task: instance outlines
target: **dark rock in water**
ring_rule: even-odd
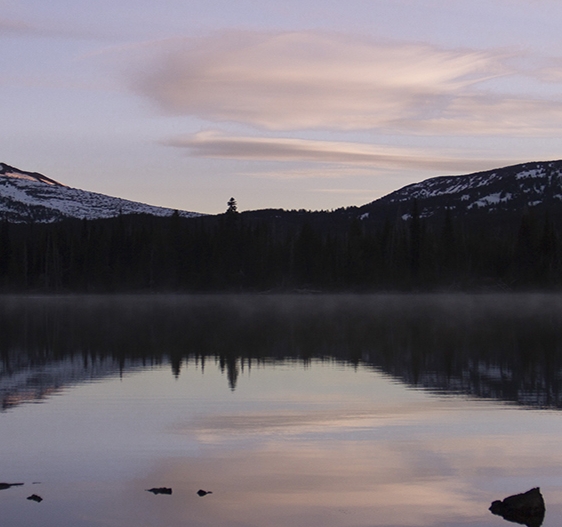
[[[43,499],[43,498],[35,494],[32,495],[28,497],[27,496],[27,500],[35,501],[35,502],[39,503],[44,500]]]
[[[25,485],[22,483],[0,483],[0,490],[4,490],[14,486],[20,486]]]
[[[206,491],[201,489],[197,491],[198,496],[202,497],[212,493],[212,491]]]
[[[502,501],[498,500],[493,502],[489,509],[493,514],[501,516],[506,520],[524,525],[528,527],[540,527],[544,519],[545,511],[545,506],[544,499],[538,487],[530,490],[524,493],[507,497]]]
[[[159,494],[171,495],[172,493],[172,488],[161,487],[157,488],[146,489],[147,491],[156,495]]]

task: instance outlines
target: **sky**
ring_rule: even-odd
[[[69,186],[160,206],[206,213],[222,213],[230,196],[236,197],[240,211],[267,208],[322,210],[366,204],[403,186],[435,176],[463,174],[524,162],[559,159],[562,145],[562,2],[556,0],[101,0],[0,0],[0,161],[26,171],[36,171]]]

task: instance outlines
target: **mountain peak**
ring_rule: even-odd
[[[39,173],[35,172],[31,172],[23,171],[19,169],[4,163],[0,163],[0,176],[8,177],[12,178],[38,182],[50,185],[55,185],[64,187],[67,186],[58,182]]]

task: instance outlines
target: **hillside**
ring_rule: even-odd
[[[0,218],[13,223],[51,223],[71,218],[92,220],[115,217],[121,214],[145,214],[162,217],[169,216],[175,213],[173,209],[158,207],[123,199],[69,187],[36,172],[27,172],[0,162]],[[178,211],[181,216],[186,217],[199,216],[196,212]]]
[[[561,162],[532,163],[464,176],[434,178],[405,187],[363,207],[349,207],[330,212],[267,210],[207,215],[181,213],[71,189],[38,174],[26,173],[4,165],[0,191],[11,190],[19,201],[4,192],[3,197],[11,208],[0,222],[0,292],[272,292],[313,291],[318,292],[550,290],[562,289]],[[23,209],[10,215],[15,203]]]
[[[562,215],[562,161],[548,161],[527,163],[461,176],[444,176],[432,178],[404,187],[359,208],[358,213],[360,218],[382,221],[399,217],[406,219],[411,217],[413,202],[416,200],[420,217],[432,220],[443,219],[447,210],[451,217],[468,221],[484,221],[492,219],[496,221],[517,221],[525,209],[539,214],[547,210],[552,217]]]
[[[442,221],[447,211],[451,217],[470,223],[503,222],[517,222],[525,210],[540,214],[548,210],[551,217],[562,217],[562,160],[528,163],[460,176],[439,176],[406,186],[363,206],[342,208],[332,212],[291,211],[276,209],[245,211],[244,215],[260,221],[271,221],[278,224],[298,225],[308,221],[322,228],[339,230],[352,217],[364,222],[381,224],[386,221],[407,220],[411,218],[413,203],[416,202],[420,218],[431,222]],[[145,204],[69,187],[39,173],[24,171],[0,162],[0,218],[15,223],[51,223],[71,218],[80,219],[98,219],[115,217],[121,214],[146,214],[161,217],[170,216],[175,210]],[[179,215],[186,218],[200,216],[195,212],[179,211]]]

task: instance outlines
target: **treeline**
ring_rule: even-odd
[[[441,220],[431,222],[420,218],[415,202],[407,221],[400,218],[376,224],[356,219],[344,214],[303,212],[265,217],[231,211],[221,215],[186,219],[176,214],[167,218],[138,215],[91,221],[69,220],[51,224],[0,224],[0,292],[176,292],[351,291],[510,290],[559,288],[562,284],[562,243],[560,225],[546,214],[540,215],[526,213],[515,222],[468,223],[447,215]]]

